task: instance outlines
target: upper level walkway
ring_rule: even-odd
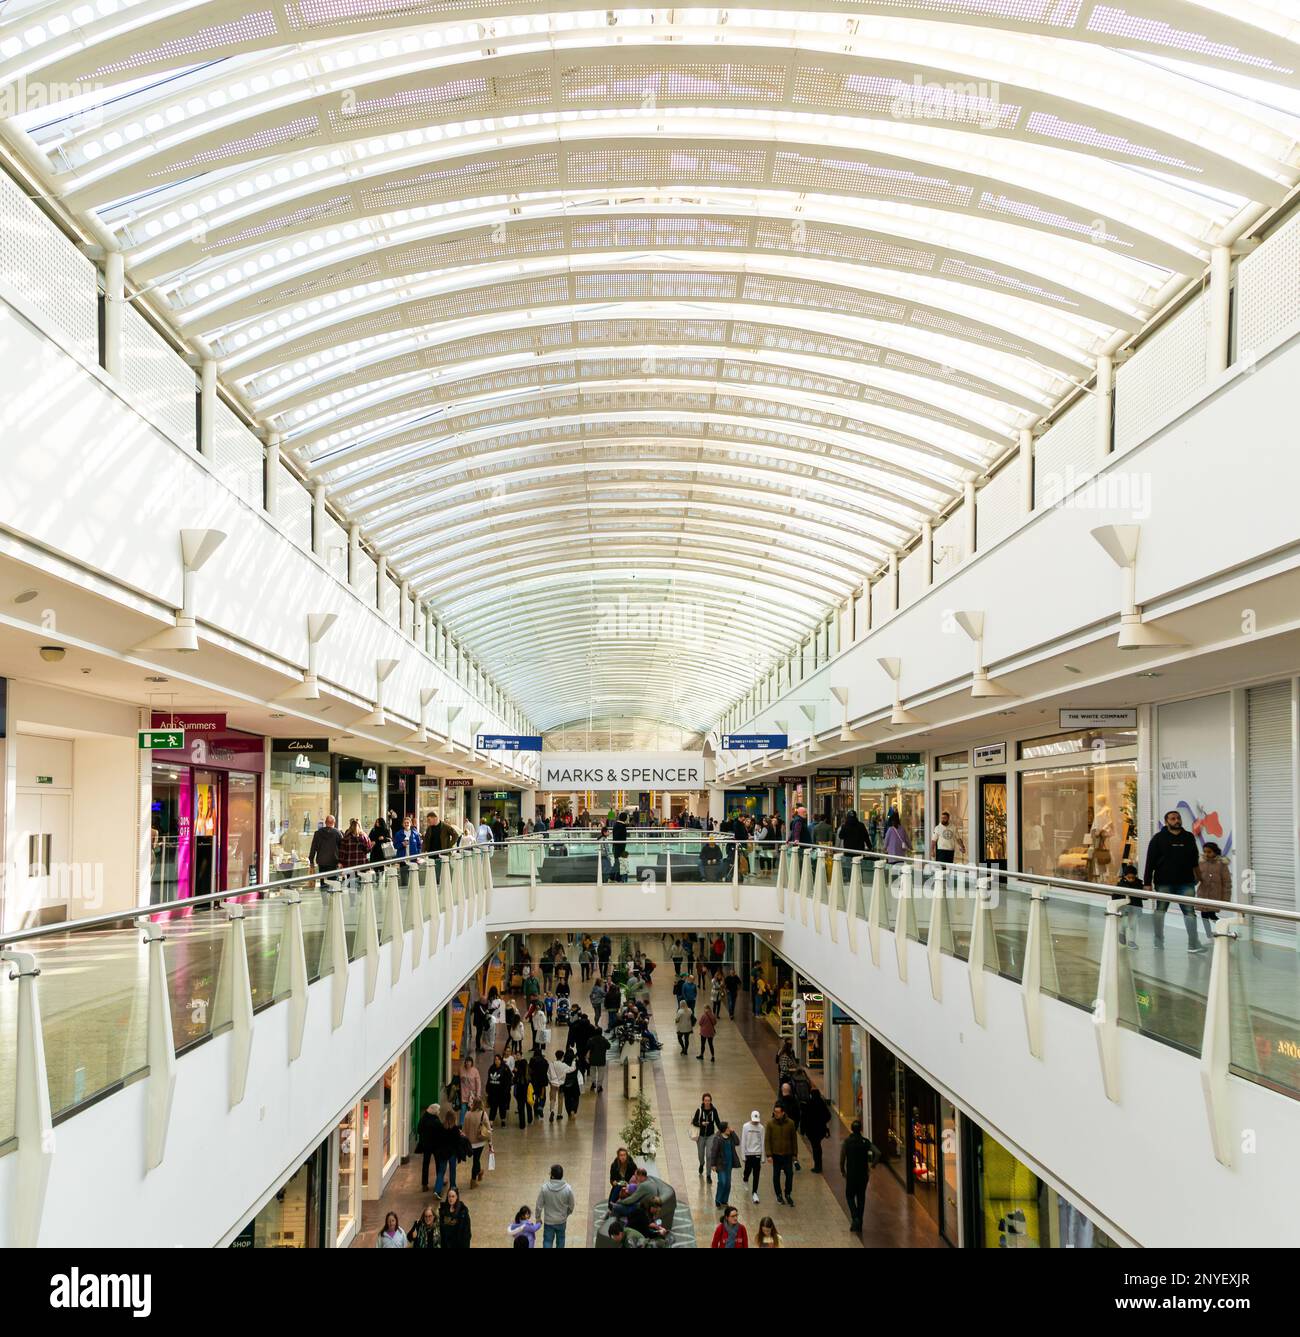
[[[380,866],[320,889],[305,878],[121,916],[13,935],[3,953],[14,969],[0,989],[0,1131],[11,1154],[0,1158],[0,1197],[11,1243],[68,1243],[69,1221],[89,1230],[112,1220],[118,1239],[143,1243],[178,1195],[197,1204],[174,1243],[212,1244],[240,1225],[263,1194],[440,1009],[506,933],[573,928],[709,928],[758,933],[1013,1150],[1060,1178],[1109,1230],[1140,1243],[1208,1242],[1230,1220],[1235,1242],[1275,1242],[1291,1228],[1275,1183],[1295,1170],[1296,1068],[1290,1056],[1300,1005],[1292,916],[1221,905],[1211,953],[1189,955],[1180,913],[1155,947],[1149,901],[1132,948],[1118,943],[1125,907],[1112,888],[812,849],[706,851],[696,833],[629,841],[626,881],[607,881],[613,850],[555,852],[536,838],[456,851],[410,868]],[[1141,1146],[1142,1176],[1097,1150]]]

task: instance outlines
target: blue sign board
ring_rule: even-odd
[[[476,749],[482,751],[502,750],[542,752],[542,736],[536,735],[477,734]]]
[[[729,751],[748,750],[784,750],[789,746],[788,735],[784,734],[756,735],[723,735],[721,745],[723,750]]]

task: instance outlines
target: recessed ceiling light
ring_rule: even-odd
[[[1061,666],[1067,671],[1074,674],[1079,674],[1083,671],[1075,665],[1065,664]]]
[[[153,675],[155,676],[146,676],[144,681],[157,684],[169,682],[169,677],[161,676]]]
[[[1146,672],[1141,672],[1136,675],[1138,678],[1152,679],[1158,678],[1162,676],[1160,672],[1150,671],[1144,671]]]
[[[270,714],[270,718],[275,719],[281,719],[285,717],[284,712],[274,712]]]
[[[24,604],[32,601],[37,597],[38,591],[34,589],[27,589],[20,592],[14,596],[13,601],[16,604]]]
[[[1000,716],[1009,716],[1014,715],[1015,712],[1012,710],[1001,710],[996,713]]]

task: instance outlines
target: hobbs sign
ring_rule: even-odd
[[[700,753],[652,752],[648,753],[542,753],[539,789],[545,791],[576,791],[594,789],[646,789],[676,791],[701,789],[707,784],[704,758]]]

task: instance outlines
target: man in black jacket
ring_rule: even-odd
[[[1195,835],[1183,828],[1181,816],[1177,809],[1165,813],[1164,825],[1152,838],[1148,846],[1143,882],[1144,887],[1164,893],[1192,897],[1196,895],[1195,871],[1200,860],[1200,851]],[[1201,953],[1206,949],[1199,941],[1195,911],[1191,905],[1180,903],[1189,944],[1189,953]],[[1164,948],[1165,915],[1170,903],[1157,901],[1154,906],[1155,922],[1155,947]]]
[[[850,1229],[858,1234],[862,1232],[866,1193],[871,1165],[879,1159],[878,1149],[862,1135],[862,1124],[860,1120],[853,1120],[850,1135],[841,1143],[840,1168],[845,1182],[846,1200],[851,1219]]]
[[[621,871],[621,860],[627,858],[628,828],[626,822],[627,813],[619,813],[612,826],[611,833],[612,846],[611,851],[614,862],[614,869],[613,880],[622,882],[627,880],[625,875]]]
[[[605,1027],[606,1034],[613,1031],[618,1013],[622,1002],[622,993],[618,986],[611,980],[609,987],[606,992],[604,1001],[607,1012],[607,1023]]]
[[[331,814],[326,816],[324,825],[316,830],[313,836],[309,851],[309,861],[314,871],[325,873],[337,871],[339,867],[342,836],[337,828],[335,816]]]
[[[437,1104],[430,1104],[420,1118],[417,1125],[417,1139],[416,1150],[422,1157],[422,1190],[427,1192],[430,1160],[435,1152],[442,1125]]]

